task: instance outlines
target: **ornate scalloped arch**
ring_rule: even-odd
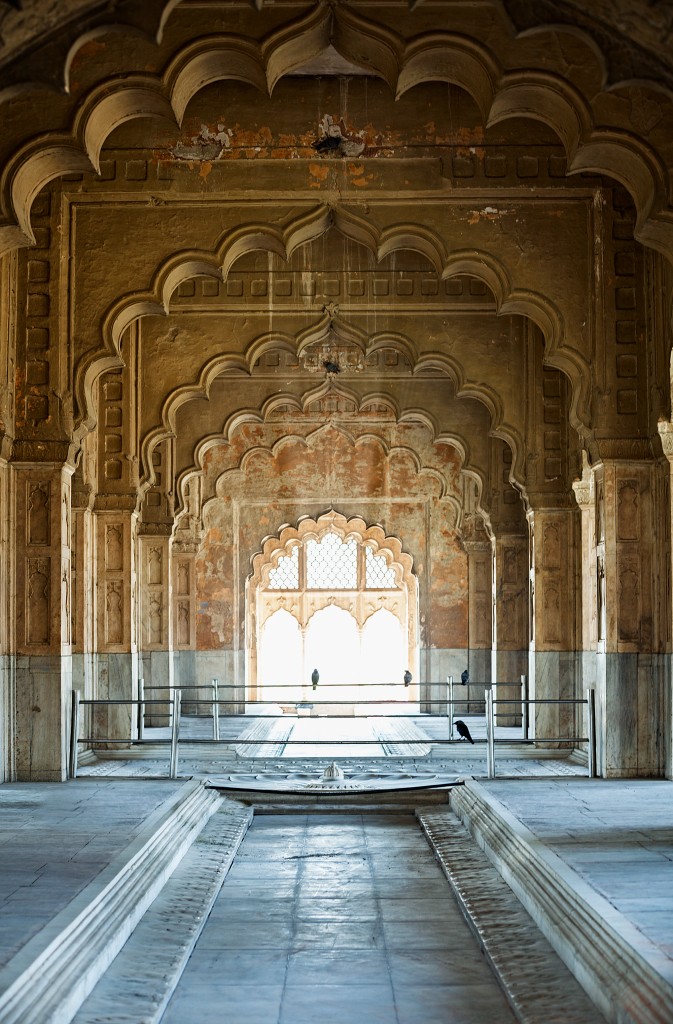
[[[2,209],[0,250],[31,243],[30,208],[39,188],[54,177],[95,166],[105,140],[118,124],[135,117],[171,116],[178,124],[192,96],[214,81],[236,77],[270,93],[278,80],[331,43],[347,60],[366,66],[384,79],[397,96],[420,82],[449,80],[470,93],[489,125],[510,117],[535,117],[554,129],[566,148],[570,173],[591,169],[617,178],[629,189],[638,209],[637,238],[673,257],[669,168],[656,140],[650,140],[644,128],[628,119],[617,122],[618,114],[604,101],[614,86],[606,90],[603,57],[590,37],[575,27],[543,26],[515,37],[503,28],[501,47],[492,36],[488,43],[456,31],[426,31],[406,41],[392,30],[348,6],[318,3],[313,9],[275,30],[262,42],[240,36],[215,35],[186,45],[174,55],[160,74],[130,74],[127,67],[80,99],[66,94],[54,96],[53,124],[60,127],[28,142],[30,125],[16,141],[17,158],[4,169],[0,186]],[[560,34],[583,53],[570,82],[562,47],[554,44]],[[156,39],[175,1],[170,0],[159,19],[153,14]],[[64,70],[64,78],[78,43],[73,43]],[[642,83],[621,82],[619,87],[627,91]],[[91,30],[82,33],[81,45],[91,38]],[[671,103],[668,94],[661,89],[662,102]],[[546,33],[550,46],[539,44]]]
[[[349,611],[361,629],[368,619],[387,604],[403,628],[407,646],[407,665],[413,669],[413,675],[417,680],[419,659],[418,586],[411,554],[404,550],[400,538],[387,534],[379,524],[368,525],[360,516],[348,517],[331,508],[317,517],[300,517],[295,526],[284,524],[274,535],[263,538],[260,549],[251,557],[251,572],[246,583],[246,633],[249,638],[246,678],[253,700],[257,693],[257,643],[260,630],[266,620],[281,607],[290,612],[303,629],[315,613],[333,603]],[[309,540],[319,541],[329,533],[335,534],[344,542],[354,540],[359,547],[365,547],[382,557],[395,576],[396,589],[390,597],[373,589],[339,593],[299,591],[284,596],[283,591],[269,592],[268,587],[270,574],[283,557],[291,557],[293,550],[304,547]],[[416,699],[415,688],[410,688],[409,699]]]

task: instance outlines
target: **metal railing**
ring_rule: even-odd
[[[141,680],[139,700],[82,700],[77,690],[73,692],[70,761],[70,777],[75,778],[77,774],[77,750],[80,743],[133,745],[147,743],[155,744],[170,741],[155,737],[145,740],[143,721],[146,707],[168,706],[171,710],[153,714],[157,718],[167,717],[171,726],[170,777],[175,779],[177,772],[180,719],[183,691],[210,691],[210,700],[190,699],[189,703],[197,706],[206,705],[210,710],[213,722],[212,739],[190,737],[189,743],[207,743],[220,742],[219,720],[223,689],[238,693],[241,688],[233,684],[222,685],[215,677],[210,684],[178,687],[143,687]],[[485,692],[486,756],[488,778],[495,778],[495,748],[498,743],[507,745],[556,743],[573,744],[588,743],[588,774],[593,778],[597,775],[595,693],[593,689],[587,690],[587,699],[529,699],[526,678],[521,676],[522,695],[520,699],[496,698],[489,684]],[[457,742],[454,737],[454,708],[466,701],[455,697],[453,678],[449,676],[445,683],[423,683],[424,688],[440,687],[440,696],[423,697],[422,702],[446,706],[445,714],[427,716],[431,718],[447,717],[447,739],[428,736],[389,738],[303,739],[243,736],[228,741],[233,744],[243,744],[247,746],[266,746],[270,744],[301,747],[380,746],[383,741],[407,747],[450,745]],[[588,736],[543,736],[529,739],[530,707],[539,705],[562,705],[587,706]],[[136,706],[138,710],[137,737],[80,736],[81,706]],[[495,707],[508,705],[521,710],[523,738],[496,737]],[[371,714],[366,717],[419,719],[419,712],[390,713],[391,708],[408,707],[410,701],[391,699],[378,700],[368,699],[360,703],[368,708],[379,706],[382,710],[381,715]],[[333,708],[358,706],[355,700],[313,700],[292,702],[297,707],[330,708],[332,713],[322,718],[352,720],[354,714],[335,714]],[[157,690],[173,694],[159,699],[148,699],[144,694]],[[276,701],[254,700],[253,706],[278,706]],[[268,714],[251,714],[246,711],[245,719],[270,718]],[[380,686],[391,687],[390,683],[368,683],[366,688]],[[321,684],[321,689],[338,688],[342,684]],[[240,697],[234,697],[225,703],[245,703]],[[296,685],[285,684],[288,689],[298,690]],[[512,687],[520,684],[502,683],[498,685]],[[476,744],[484,741],[477,737]],[[284,688],[281,683],[275,689]]]
[[[73,779],[77,778],[78,762],[78,747],[79,743],[96,744],[120,744],[127,745],[143,743],[143,740],[132,736],[122,737],[80,736],[81,708],[85,706],[103,706],[107,708],[117,706],[135,706],[141,704],[171,704],[171,727],[169,777],[173,779],[177,778],[181,703],[181,689],[174,689],[172,698],[156,701],[142,701],[130,699],[82,699],[79,692],[75,690],[72,694],[70,751],[69,762],[69,776]]]
[[[571,744],[588,743],[588,762],[589,776],[595,779],[597,772],[596,719],[595,706],[595,691],[592,687],[586,691],[587,695],[586,699],[574,698],[553,699],[549,698],[517,700],[505,699],[494,700],[493,692],[489,690],[486,695],[486,732],[487,754],[487,773],[489,779],[495,778],[495,746],[497,741],[495,735],[495,705],[525,704],[527,709],[531,706],[546,705],[559,706],[564,705],[587,706],[588,713],[587,718],[588,736],[565,736],[559,737],[545,736],[530,740],[527,735],[520,743],[558,743]],[[510,739],[501,742],[512,742]],[[529,728],[526,723],[526,733]]]
[[[188,702],[198,706],[205,705],[210,708],[213,725],[213,741],[219,741],[219,678],[213,678],[210,684],[197,685],[165,686],[145,687],[142,676],[139,680],[138,722],[137,723],[138,735],[141,740],[144,734],[145,704],[162,704],[169,703],[171,699],[149,701],[145,700],[145,694],[149,692],[175,692],[179,690],[182,694],[187,691],[206,691],[211,693],[211,700],[192,699]],[[163,714],[161,712],[153,717],[170,717],[169,713]]]

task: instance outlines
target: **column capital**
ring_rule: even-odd
[[[11,462],[15,464],[34,464],[39,463],[54,464],[61,464],[74,471],[80,449],[79,445],[67,440],[47,440],[25,439],[18,438],[13,441],[11,453]]]
[[[655,456],[651,439],[646,437],[640,438],[594,438],[587,442],[588,451],[592,466],[595,462],[613,461],[651,461]]]
[[[134,492],[121,494],[96,494],[93,505],[94,512],[121,512],[138,513],[138,506],[139,502],[138,495]]]

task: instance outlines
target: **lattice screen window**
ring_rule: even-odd
[[[294,547],[290,556],[282,556],[279,560],[278,565],[269,572],[268,590],[299,590],[299,547]]]
[[[370,547],[367,545],[365,549],[366,553],[366,578],[365,587],[368,589],[380,589],[397,588],[397,584],[394,571],[387,563],[384,555],[376,555]]]
[[[344,543],[335,533],[327,533],[320,542],[309,540],[306,546],[306,565],[307,589],[357,589],[358,584],[357,563],[358,544],[354,539]]]

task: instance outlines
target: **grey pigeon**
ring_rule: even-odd
[[[314,690],[316,688],[319,680],[319,673],[316,667],[314,669],[311,676],[312,685]]]
[[[464,686],[465,685],[469,682],[469,673],[468,669],[465,669],[461,674],[461,682]]]
[[[405,686],[409,686],[412,680],[412,673],[407,669],[404,673],[403,677]]]

